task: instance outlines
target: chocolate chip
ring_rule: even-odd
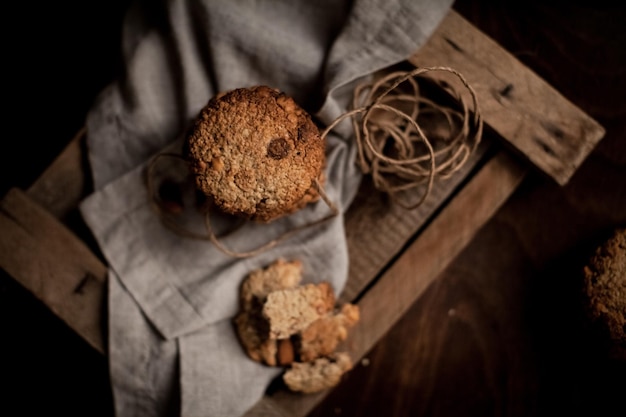
[[[268,154],[271,158],[279,160],[285,158],[288,154],[290,149],[289,144],[284,138],[278,138],[271,140],[268,146],[267,150]]]
[[[278,339],[277,354],[277,363],[282,366],[287,366],[294,362],[295,354],[294,347],[290,339]]]

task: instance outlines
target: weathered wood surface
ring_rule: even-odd
[[[428,41],[409,61],[421,67],[444,66],[454,68],[463,75],[476,92],[482,113],[488,124],[514,149],[544,173],[561,185],[565,185],[580,165],[605,134],[603,127],[527,67],[520,64],[517,59],[493,40],[477,29],[453,9]],[[445,73],[439,72],[431,76],[450,80]]]
[[[419,296],[439,275],[472,239],[477,232],[494,214],[520,184],[528,169],[504,151],[500,151],[487,162],[439,213],[419,235],[418,237],[384,273],[358,303],[360,308],[362,321],[357,324],[350,337],[349,346],[350,351],[355,358],[361,358],[389,329],[391,324],[396,322]]]
[[[105,299],[104,284],[108,270],[81,240],[55,218],[18,189],[11,189],[0,203],[0,229],[2,233],[0,240],[0,266],[31,292],[96,349],[104,353],[105,349],[104,316]]]
[[[80,201],[85,197],[89,183],[89,170],[84,150],[86,129],[82,128],[72,139],[61,153],[27,190],[28,196],[52,215],[60,219],[65,218],[69,213],[77,208]]]
[[[348,280],[340,297],[340,302],[351,302],[357,298],[380,272],[384,268],[402,251],[407,242],[423,227],[446,200],[450,198],[470,173],[483,158],[492,141],[485,139],[459,172],[451,178],[436,183],[428,197],[421,206],[413,210],[408,210],[391,202],[380,193],[375,191],[373,186],[367,183],[362,186],[346,215],[345,224],[350,263]],[[414,197],[418,199],[420,191],[414,191]]]

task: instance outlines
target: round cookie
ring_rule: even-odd
[[[265,86],[257,86],[249,88],[238,88],[212,98],[201,111],[186,138],[185,148],[197,189],[210,198],[215,205],[224,212],[261,222],[268,222],[296,211],[319,198],[314,181],[320,178],[325,160],[325,144],[309,114],[290,97],[279,91]]]
[[[626,228],[616,229],[612,236],[597,249],[584,269],[584,294],[586,313],[593,327],[600,332],[600,336],[608,343],[610,356],[616,359],[626,360]]]

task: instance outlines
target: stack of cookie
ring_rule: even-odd
[[[286,368],[283,379],[288,388],[295,392],[312,393],[334,386],[340,381],[342,375],[353,367],[349,353],[337,351],[338,344],[347,338],[349,329],[360,320],[358,306],[348,303],[338,307],[333,289],[328,282],[302,284],[302,263],[297,260],[290,261],[279,259],[265,268],[253,271],[246,278],[241,286],[240,311],[234,320],[236,330],[243,347],[251,359],[269,366],[281,366]]]
[[[185,138],[185,157],[189,161],[196,188],[209,199],[214,206],[224,212],[262,223],[267,223],[292,213],[319,199],[316,181],[323,182],[322,170],[325,164],[325,142],[310,115],[290,97],[275,89],[263,85],[246,88],[239,88],[214,96],[200,112]]]

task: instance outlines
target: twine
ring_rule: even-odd
[[[428,67],[405,71],[394,72],[375,80],[357,85],[353,93],[352,109],[339,116],[320,134],[322,141],[341,122],[350,117],[355,136],[359,167],[363,173],[371,175],[375,188],[389,195],[397,204],[406,209],[415,209],[423,203],[431,192],[435,178],[449,178],[462,167],[479,144],[482,135],[483,125],[475,92],[460,72],[448,67]],[[217,236],[211,224],[210,207],[204,211],[204,221],[207,234],[201,234],[187,230],[166,214],[158,203],[154,192],[153,173],[157,161],[163,157],[175,157],[187,162],[182,155],[171,153],[160,153],[151,159],[147,172],[147,187],[153,207],[165,226],[182,237],[211,241],[221,252],[233,257],[242,258],[254,256],[272,248],[300,231],[323,223],[339,214],[339,210],[329,198],[318,178],[312,181],[320,196],[332,212],[318,220],[294,228],[261,246],[246,252],[235,251],[225,246],[219,239],[226,235]],[[470,94],[472,103],[471,110],[461,94],[444,81],[432,80],[444,91],[448,92],[461,109],[445,106],[421,96],[416,77],[432,71],[446,72],[456,76]],[[420,115],[438,115],[446,120],[449,136],[428,139],[418,121]],[[417,202],[408,205],[398,197],[402,192],[422,186],[426,186]],[[398,87],[407,84],[410,91],[404,91]]]
[[[255,249],[247,252],[240,252],[234,251],[224,246],[213,232],[210,222],[210,218],[208,214],[205,217],[205,222],[210,241],[219,249],[226,254],[238,258],[244,258],[254,256],[272,248],[278,244],[294,235],[300,231],[323,223],[339,214],[339,211],[335,204],[329,199],[318,179],[314,179],[314,183],[319,194],[322,199],[328,206],[331,209],[331,213],[324,217],[315,221],[294,228],[284,233],[278,237]]]
[[[449,178],[462,167],[479,144],[482,135],[483,123],[475,91],[458,71],[448,67],[428,67],[391,73],[377,80],[360,84],[354,89],[352,109],[335,119],[322,134],[323,138],[344,119],[351,117],[357,146],[359,166],[363,174],[371,174],[375,188],[391,196],[397,204],[406,209],[415,209],[423,203],[431,192],[435,178]],[[415,77],[433,71],[447,72],[456,76],[471,95],[472,105],[471,111],[463,96],[445,82],[434,80],[441,89],[448,92],[460,106],[460,110],[438,104],[420,95],[419,86]],[[451,136],[430,140],[417,122],[419,116],[424,114],[439,114],[445,118]],[[399,193],[424,184],[426,188],[417,202],[408,204],[397,198]],[[402,83],[407,83],[411,91],[407,92],[397,89]],[[425,148],[419,154],[419,143]],[[409,107],[404,112],[400,107]]]

